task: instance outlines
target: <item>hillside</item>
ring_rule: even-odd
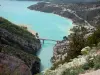
[[[35,35],[31,34],[33,33],[28,32],[28,30],[26,28],[22,27],[20,27],[3,18],[1,16],[0,19],[0,75],[30,75],[34,74],[39,73],[40,65],[40,60],[36,55],[36,54],[39,50],[41,47],[40,41],[35,38]]]
[[[45,12],[49,13],[53,13],[64,17],[67,18],[71,19],[74,23],[80,23],[78,24],[82,23],[80,24],[92,25],[96,25],[97,24],[98,25],[100,17],[100,2],[95,2],[91,3],[93,2],[87,3],[70,3],[64,4],[50,3],[41,2],[35,5],[32,5],[28,7],[29,9],[34,10]]]

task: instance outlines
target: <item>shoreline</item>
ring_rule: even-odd
[[[36,35],[37,32],[31,29],[30,28],[28,25],[21,24],[17,25],[26,29],[31,33],[34,35]]]
[[[55,13],[45,12],[39,10],[32,10],[30,9],[31,11],[37,11],[37,12],[41,12],[42,13],[52,14],[70,21],[72,22],[72,25],[67,32],[69,32],[69,34],[67,36],[69,36],[72,33],[74,32],[70,30],[73,29],[75,26],[79,26],[81,23],[77,22],[76,23],[73,21],[73,19],[67,17],[64,17],[64,16]],[[29,9],[29,8],[28,8]],[[65,36],[66,36],[66,35]]]
[[[62,4],[52,3],[40,2],[34,5],[29,5],[31,6],[27,7],[28,9],[37,11],[46,13],[55,14],[58,16],[60,16],[60,17],[68,19],[72,21],[74,23],[72,24],[79,25],[81,24],[82,25],[92,26],[90,27],[94,26],[95,28],[95,25],[99,22],[99,18],[96,18],[97,19],[94,18],[99,16],[97,15],[94,13],[100,14],[98,13],[100,9],[99,5],[100,7],[100,4],[96,3],[98,2],[90,3],[86,4],[88,3],[84,3],[80,5],[79,3]],[[92,15],[91,17],[91,14],[95,14],[96,15]],[[78,5],[78,9],[77,7]],[[94,20],[95,21],[92,21]]]
[[[32,10],[28,8],[29,10],[34,11],[35,11],[48,14],[52,14],[65,19],[72,22],[72,27],[67,31],[70,32],[69,34],[70,36],[71,31],[69,30],[71,29],[75,26],[79,26],[77,24],[73,22],[73,20],[67,17],[65,17],[61,15],[58,14],[45,12],[36,10]],[[36,32],[35,31],[35,33],[36,33]]]

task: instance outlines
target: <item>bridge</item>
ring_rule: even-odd
[[[49,41],[60,42],[60,40],[56,40],[50,39],[38,38],[38,39],[43,41],[43,45],[44,43],[44,41]]]

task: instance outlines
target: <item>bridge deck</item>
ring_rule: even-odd
[[[37,39],[41,40],[45,41],[43,40],[52,41],[59,42],[61,40],[55,40],[49,39],[39,38]]]

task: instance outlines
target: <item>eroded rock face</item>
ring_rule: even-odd
[[[30,40],[26,40],[23,38],[22,38],[15,34],[11,33],[8,31],[4,29],[0,28],[0,31],[1,43],[9,45],[14,45],[14,44],[18,46],[19,46],[19,48],[29,53],[36,54],[36,52],[40,49],[41,45],[40,46],[40,41],[37,40],[33,42]]]
[[[33,75],[40,72],[40,60],[36,55],[36,54],[39,50],[41,47],[41,45],[40,40],[36,39],[35,36],[26,29],[24,28],[22,28],[16,25],[1,17],[0,18],[0,73],[3,73],[1,74],[0,75]]]
[[[37,57],[33,55],[18,49],[16,49],[13,47],[6,45],[2,44],[4,45],[0,44],[0,53],[1,53],[12,56],[16,57],[24,62],[25,66],[26,64],[27,66],[28,67],[30,71],[33,75],[40,72],[40,59]],[[8,62],[12,62],[13,65],[13,62],[11,61]],[[2,59],[3,59],[3,58],[2,57]],[[17,59],[16,60],[17,62]]]
[[[28,66],[21,60],[16,57],[12,56],[6,54],[0,53],[0,75],[32,75]]]
[[[40,61],[38,61],[34,60],[32,65],[31,72],[32,70],[32,75],[37,74],[35,73],[39,73],[40,69]]]
[[[57,63],[64,60],[68,57],[70,51],[69,50],[69,41],[62,41],[58,43],[54,46],[53,56],[52,59],[51,59],[53,63]]]

